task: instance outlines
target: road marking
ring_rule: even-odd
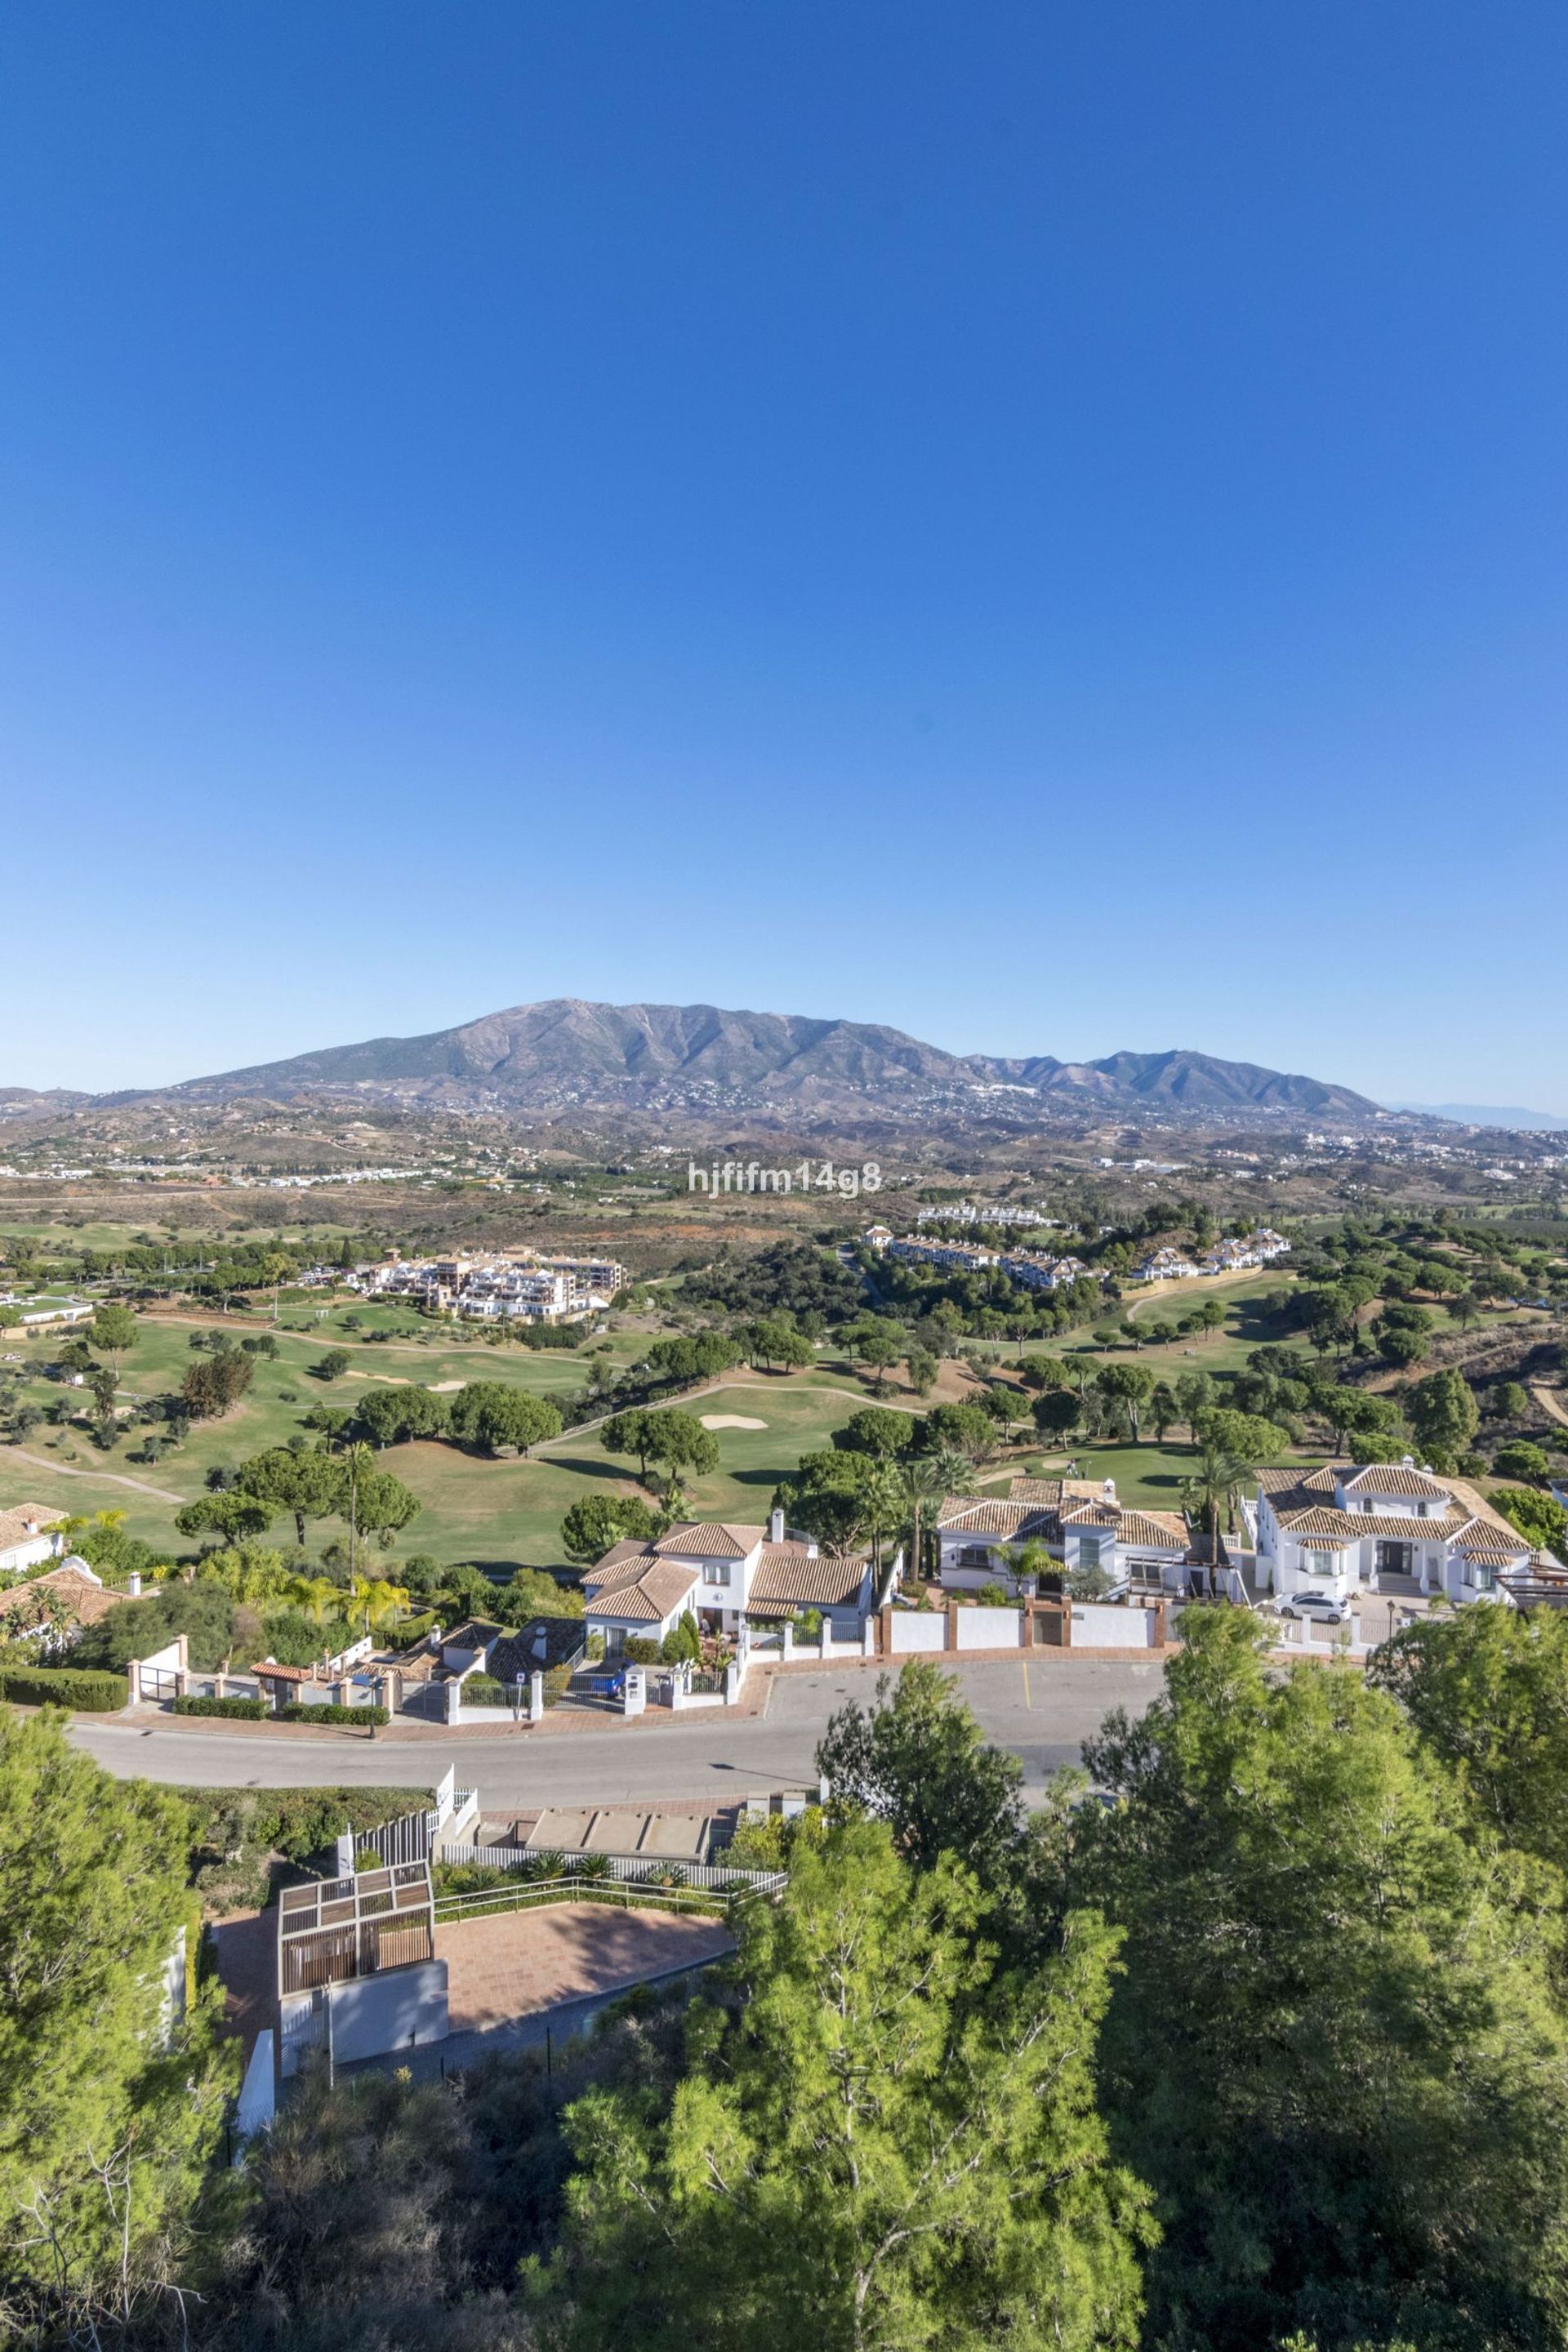
[[[1032,1709],[1027,1666],[1026,1663],[1021,1661],[1021,1669],[1023,1676],[1025,1700],[1026,1708]]]

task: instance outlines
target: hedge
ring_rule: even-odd
[[[292,1704],[282,1708],[277,1719],[294,1724],[301,1723],[333,1726],[356,1726],[367,1723],[379,1727],[386,1725],[390,1719],[389,1711],[384,1706],[376,1705],[344,1706],[334,1703]]]
[[[216,1697],[184,1695],[172,1701],[172,1712],[177,1715],[231,1719],[263,1720],[271,1713],[268,1705],[264,1700],[237,1697]]]
[[[117,1712],[128,1704],[127,1677],[122,1674],[42,1666],[24,1668],[0,1668],[0,1699],[28,1706],[54,1705],[87,1712]]]

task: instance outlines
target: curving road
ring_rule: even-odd
[[[764,1714],[727,1717],[721,1710],[685,1721],[656,1720],[584,1729],[430,1740],[345,1734],[340,1738],[300,1738],[77,1719],[74,1742],[115,1773],[188,1785],[266,1787],[358,1784],[429,1786],[452,1761],[459,1784],[477,1788],[486,1811],[549,1804],[726,1799],[812,1781],[815,1748],[831,1713],[849,1701],[870,1702],[877,1678],[862,1669],[830,1669],[774,1678]],[[1139,1715],[1159,1693],[1163,1669],[1152,1662],[973,1660],[954,1663],[952,1671],[990,1739],[1019,1754],[1032,1795],[1061,1767],[1079,1762],[1080,1747],[1113,1706]]]

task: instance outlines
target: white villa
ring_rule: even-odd
[[[35,1504],[26,1503],[0,1510],[0,1575],[15,1575],[65,1554],[65,1538],[58,1527],[63,1515],[58,1510]]]
[[[603,1635],[607,1656],[622,1651],[628,1637],[660,1639],[689,1611],[704,1632],[735,1635],[743,1623],[776,1622],[805,1609],[819,1610],[841,1639],[858,1634],[874,1601],[871,1559],[867,1554],[823,1555],[813,1539],[788,1537],[782,1511],[774,1510],[769,1525],[678,1522],[658,1539],[620,1541],[584,1577],[586,1629]],[[896,1580],[902,1556],[892,1563]]]
[[[948,1496],[937,1517],[941,1582],[945,1591],[973,1591],[996,1582],[1013,1596],[1022,1590],[1012,1558],[1017,1547],[1039,1542],[1066,1570],[1100,1568],[1117,1584],[1136,1575],[1174,1592],[1186,1590],[1189,1535],[1180,1515],[1128,1508],[1118,1503],[1114,1482],[1014,1477],[1006,1498]]]
[[[1509,1582],[1529,1583],[1537,1567],[1531,1545],[1466,1481],[1420,1469],[1408,1455],[1399,1464],[1359,1467],[1334,1462],[1316,1470],[1285,1469],[1260,1472],[1257,1507],[1247,1510],[1255,1541],[1257,1587],[1284,1601],[1310,1589],[1344,1597],[1360,1589],[1412,1596],[1442,1595],[1455,1602],[1509,1597]]]

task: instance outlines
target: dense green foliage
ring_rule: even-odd
[[[265,1700],[241,1697],[216,1697],[186,1694],[175,1697],[171,1703],[171,1710],[174,1715],[237,1720],[265,1720],[272,1710]]]
[[[225,2100],[236,2072],[232,2053],[214,2051],[209,2001],[181,2016],[166,1989],[182,1979],[176,1937],[191,1923],[185,1886],[188,1818],[179,1799],[139,1782],[118,1781],[68,1747],[58,1717],[27,1721],[0,1711],[0,2332],[13,2341],[97,2343],[154,2317],[190,2259],[198,2200],[220,2162]]]
[[[127,1683],[124,1675],[88,1671],[77,1666],[21,1665],[0,1663],[0,1699],[16,1705],[36,1706],[54,1705],[81,1712],[115,1712],[127,1704]]]

